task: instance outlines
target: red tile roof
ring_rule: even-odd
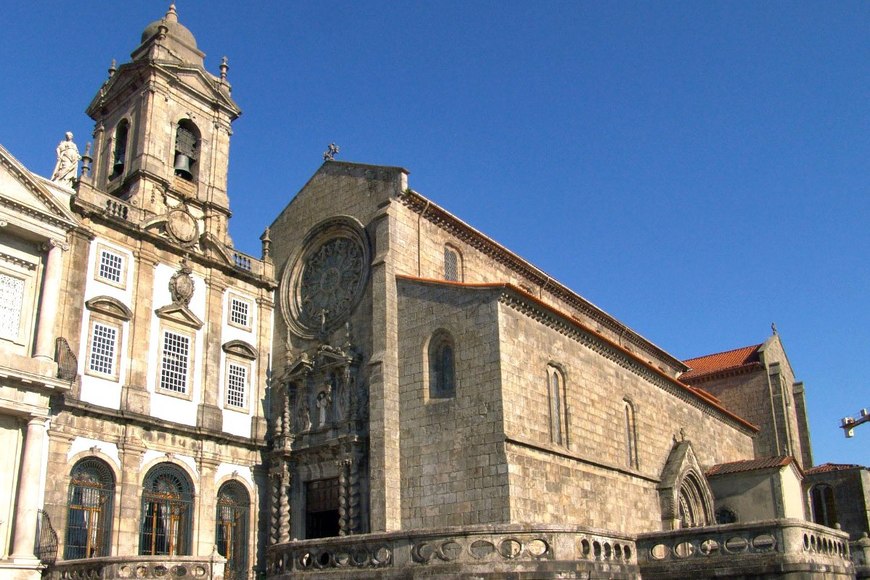
[[[804,473],[808,475],[820,473],[832,472],[853,469],[868,469],[867,467],[856,464],[842,464],[826,463],[807,469]]]
[[[762,344],[758,344],[718,353],[703,356],[683,361],[692,369],[680,376],[681,381],[691,380],[715,373],[752,366],[760,362],[758,352]]]
[[[707,472],[708,477],[712,476],[775,468],[780,468],[788,465],[795,460],[790,456],[773,456],[720,464],[712,466]]]

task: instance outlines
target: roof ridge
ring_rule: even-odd
[[[762,346],[764,342],[753,345],[749,345],[735,348],[723,351],[711,353],[682,360],[687,364],[689,361],[712,357],[721,355],[728,354],[742,350],[749,349],[756,349]]]

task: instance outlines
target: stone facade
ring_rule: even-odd
[[[0,483],[13,500],[0,507],[15,527],[1,529],[0,574],[34,576],[43,565],[49,577],[324,577],[625,578],[759,575],[800,578],[853,576],[847,534],[805,521],[800,467],[812,465],[803,396],[777,335],[747,352],[756,358],[740,368],[691,368],[524,260],[409,188],[407,170],[327,160],[265,231],[261,259],[236,252],[227,231],[230,126],[241,112],[230,95],[226,61],[211,75],[193,36],[172,8],[145,29],[130,62],[114,67],[87,110],[95,123],[94,146],[82,155],[82,175],[69,186],[34,177],[0,147],[0,258],[5,318],[14,310],[20,334],[4,333],[0,409],[3,442],[16,451],[13,472]],[[721,466],[782,455],[774,469],[736,477],[722,475]],[[718,526],[716,510],[729,502],[741,515],[737,522]],[[41,229],[24,234],[34,215]]]

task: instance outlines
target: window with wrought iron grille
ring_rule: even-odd
[[[230,407],[246,408],[246,396],[248,380],[248,367],[234,362],[229,362],[227,366],[226,397],[226,405]]]
[[[119,332],[117,327],[110,326],[99,322],[93,322],[90,343],[90,351],[88,369],[93,372],[103,375],[115,376],[116,372],[116,353],[118,345]]]
[[[230,318],[229,320],[232,325],[244,328],[250,328],[250,314],[251,306],[249,302],[235,297],[230,297]]]
[[[187,555],[191,554],[192,536],[193,488],[189,479],[181,468],[171,463],[161,463],[151,469],[145,477],[142,496],[142,506],[140,536],[140,555]]]
[[[187,394],[190,364],[190,351],[191,341],[190,337],[168,330],[164,330],[163,335],[162,364],[159,384],[161,389],[181,394]]]
[[[124,257],[105,249],[101,249],[100,252],[98,270],[98,277],[117,285],[123,284],[124,262]]]
[[[115,481],[113,473],[106,463],[99,459],[91,457],[78,462],[72,469],[68,495],[66,531],[64,546],[64,559],[72,559],[102,557],[110,555],[110,544]]]
[[[247,579],[248,548],[250,544],[248,536],[248,524],[250,505],[249,493],[240,483],[232,481],[222,485],[218,493],[217,504],[215,544],[219,554],[227,559],[224,576],[225,580]]]
[[[452,281],[461,281],[461,267],[459,255],[457,251],[445,245],[444,252],[444,274],[445,280]]]

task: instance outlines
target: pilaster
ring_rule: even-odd
[[[141,499],[142,491],[141,468],[142,460],[146,447],[141,444],[141,439],[138,428],[127,427],[124,439],[119,445],[119,449],[121,465],[120,478],[116,488],[116,505],[118,509],[117,525],[113,537],[112,554],[138,553],[139,545],[139,530],[141,515]]]
[[[154,272],[159,258],[148,248],[142,248],[140,243],[140,248],[135,252],[136,272],[133,300],[134,315],[130,325],[130,339],[128,343],[127,357],[130,362],[127,379],[123,387],[121,405],[123,410],[143,414],[150,414],[150,395],[147,389],[148,359],[147,354],[141,347],[150,343],[151,324],[154,316],[153,312]]]
[[[203,371],[202,398],[198,408],[197,419],[198,427],[220,432],[222,430],[223,416],[218,400],[219,392],[219,379],[223,374],[221,366],[221,353],[223,310],[223,299],[227,286],[223,276],[220,272],[213,270],[207,278],[206,319],[204,338],[205,338]]]
[[[394,219],[387,201],[373,222],[375,247],[371,273],[372,295],[372,340],[373,352],[369,365],[370,413],[370,472],[371,492],[370,515],[372,532],[394,531],[401,528],[401,510],[400,431],[399,412],[397,292],[393,267],[388,258]]]

